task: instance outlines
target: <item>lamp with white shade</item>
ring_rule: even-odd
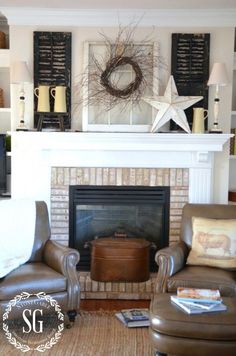
[[[24,114],[25,116],[25,95],[24,84],[26,83],[30,83],[32,82],[32,78],[30,73],[26,62],[24,61],[16,61],[11,63],[11,83],[14,84],[20,84],[19,99],[19,125],[17,129],[19,131],[25,131],[28,129],[25,125]]]
[[[214,119],[213,128],[208,132],[213,133],[222,133],[222,131],[219,127],[218,118],[219,120],[219,105],[220,101],[219,94],[219,87],[222,86],[226,86],[228,83],[228,78],[226,68],[224,63],[214,63],[212,69],[207,85],[209,86],[213,85],[216,87],[214,103]]]

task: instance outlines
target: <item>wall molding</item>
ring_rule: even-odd
[[[116,9],[64,9],[8,7],[2,7],[0,10],[8,20],[8,25],[19,25],[62,26],[93,27],[100,26],[105,27],[122,25],[126,25],[137,21],[140,27],[148,27],[152,26],[161,27],[171,27],[175,26],[188,27],[236,27],[236,8],[230,9]]]

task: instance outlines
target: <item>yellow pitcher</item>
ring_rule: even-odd
[[[34,89],[34,93],[37,97],[38,98],[37,111],[40,112],[50,112],[50,108],[49,93],[49,89],[50,87],[46,85],[39,85],[39,87],[37,87]]]
[[[205,110],[204,108],[196,107],[198,108],[193,108],[193,120],[192,133],[204,133],[205,131],[205,127],[204,122],[208,115],[208,110]]]
[[[67,112],[66,105],[66,86],[56,86],[56,87],[51,89],[51,95],[53,96],[54,100],[54,112],[60,112],[64,113]]]

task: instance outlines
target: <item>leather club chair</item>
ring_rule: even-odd
[[[80,256],[78,251],[61,245],[54,241],[50,240],[50,230],[47,206],[44,201],[43,202],[36,202],[36,219],[34,243],[32,253],[29,261],[15,269],[3,278],[0,279],[0,315],[2,315],[9,301],[17,295],[23,292],[27,292],[31,294],[35,294],[39,292],[44,292],[52,297],[58,302],[64,313],[67,313],[70,322],[75,321],[80,301],[80,288],[76,266]],[[13,319],[18,317],[17,310],[21,308],[14,308],[14,312],[10,312]],[[33,304],[37,302],[37,297],[30,296],[27,300]],[[24,303],[24,300],[18,303]]]
[[[236,205],[212,204],[186,204],[183,209],[181,228],[180,241],[177,243],[156,252],[155,260],[159,267],[156,282],[154,296],[150,306],[151,326],[149,329],[153,347],[157,351],[156,355],[172,354],[185,355],[208,355],[212,354],[217,355],[236,355],[236,301],[236,270],[225,270],[220,268],[201,266],[186,265],[186,261],[191,247],[192,239],[192,216],[199,217],[221,219],[236,219]],[[181,311],[173,310],[170,300],[170,293],[175,294],[178,287],[185,287],[219,289],[222,296],[231,305],[230,312],[225,315],[216,313],[210,320],[207,313],[200,316],[189,316]],[[200,322],[198,325],[198,318],[199,317]],[[214,319],[216,324],[212,324]]]
[[[223,270],[219,268],[200,266],[189,266],[185,264],[192,244],[192,216],[216,219],[236,219],[236,205],[210,204],[186,204],[183,209],[181,228],[180,242],[176,244],[158,251],[155,257],[156,262],[159,266],[155,290],[158,293],[176,293],[178,287],[208,288],[213,289],[219,289],[222,296],[229,297],[236,297],[236,271]]]

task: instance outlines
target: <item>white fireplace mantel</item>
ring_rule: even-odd
[[[231,138],[230,134],[172,134],[132,133],[94,133],[60,132],[11,132],[12,142],[12,198],[31,198],[39,200],[44,200],[50,205],[51,167],[131,167],[136,168],[140,167],[147,168],[189,168],[189,202],[212,202],[213,173],[214,165],[214,152],[222,151],[225,143]]]
[[[166,134],[162,133],[102,133],[70,132],[11,132],[12,137],[18,149],[28,149],[30,143],[34,143],[31,149],[52,150],[75,150],[79,149],[84,150],[126,151],[124,150],[141,151],[153,151],[151,150],[160,151],[221,151],[224,144],[228,141],[231,136],[230,134],[190,134],[170,133]]]

